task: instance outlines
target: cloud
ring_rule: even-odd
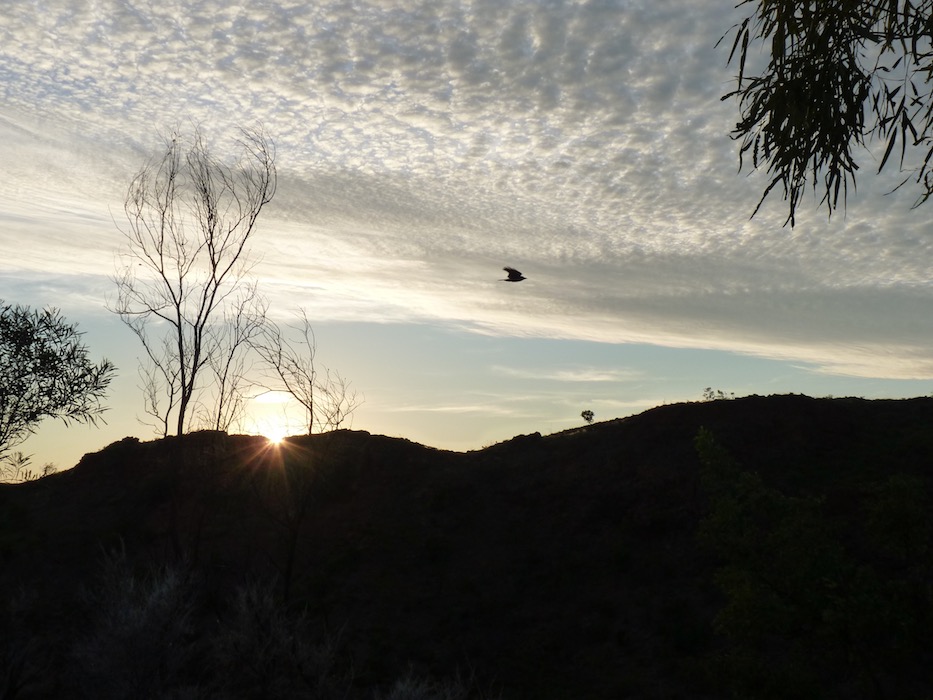
[[[465,403],[445,404],[426,403],[422,404],[407,404],[394,406],[384,410],[388,412],[407,413],[431,413],[454,414],[477,414],[485,417],[494,416],[512,416],[516,414],[515,410],[504,406],[487,403]]]
[[[256,236],[264,260],[258,269],[278,308],[306,305],[314,317],[348,320],[441,322],[486,333],[714,348],[800,360],[824,371],[870,376],[933,377],[933,331],[923,322],[933,296],[929,279],[933,248],[924,217],[909,211],[909,192],[883,197],[896,178],[864,179],[846,214],[829,221],[817,209],[802,211],[794,231],[783,228],[783,203],[768,202],[754,221],[747,220],[765,183],[761,176],[736,177],[736,145],[728,137],[737,106],[719,100],[733,76],[715,42],[742,16],[731,4],[601,1],[420,0],[406,4],[376,0],[234,4],[220,0],[143,4],[121,0],[48,0],[37,13],[33,2],[10,0],[0,18],[0,136],[9,147],[0,170],[0,236],[5,274],[66,273],[100,277],[89,288],[102,287],[116,246],[123,191],[133,173],[158,146],[157,130],[198,121],[221,151],[237,125],[261,122],[277,142],[281,187]],[[497,283],[502,264],[516,265],[529,279],[518,286]]]
[[[565,369],[534,369],[497,366],[493,366],[493,371],[499,374],[519,379],[524,379],[537,381],[599,383],[609,382],[614,383],[637,379],[640,375],[638,371],[609,369],[590,367],[580,367]]]

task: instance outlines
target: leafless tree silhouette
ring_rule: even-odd
[[[307,434],[339,429],[352,414],[362,401],[355,390],[351,390],[349,382],[339,374],[316,364],[317,347],[314,332],[305,310],[301,309],[299,313],[300,324],[291,328],[298,333],[300,340],[296,343],[290,342],[278,325],[269,319],[262,330],[251,342],[252,346],[266,364],[274,382],[282,389],[290,394],[306,410]]]
[[[198,127],[190,137],[176,131],[167,138],[161,155],[144,166],[131,181],[125,200],[127,249],[119,259],[115,281],[119,292],[113,309],[141,341],[147,357],[140,370],[146,411],[158,433],[168,435],[173,422],[176,435],[189,429],[203,389],[205,368],[219,384],[213,393],[216,404],[208,412],[217,426],[229,420],[235,370],[265,310],[248,279],[250,263],[247,247],[263,207],[271,201],[276,191],[275,146],[261,129],[243,129],[238,144],[239,155],[231,164],[212,155]]]

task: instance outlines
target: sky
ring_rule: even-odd
[[[929,394],[933,388],[933,240],[928,229],[929,207],[913,209],[916,190],[892,191],[898,173],[875,174],[882,147],[861,153],[858,189],[830,220],[816,198],[803,200],[794,229],[784,225],[787,206],[776,196],[750,217],[767,182],[761,173],[738,172],[738,144],[729,137],[739,108],[719,98],[733,87],[735,69],[718,39],[744,17],[731,0],[254,0],[4,0],[0,28],[0,299],[36,307],[54,305],[79,326],[94,358],[107,357],[117,365],[104,426],[45,424],[19,449],[63,469],[122,436],[155,437],[144,423],[136,337],[110,312],[127,186],[173,127],[199,124],[214,151],[222,155],[239,127],[260,124],[276,145],[279,188],[253,238],[254,271],[273,317],[286,324],[303,307],[315,326],[319,363],[342,374],[363,399],[351,427],[457,450],[477,449],[525,432],[545,434],[580,425],[585,408],[602,421],[673,402],[699,400],[706,386],[736,395],[786,393],[894,398]],[[301,413],[287,403],[254,400],[239,428],[245,432],[301,431]],[[503,265],[517,267],[528,279],[518,284],[501,283]]]

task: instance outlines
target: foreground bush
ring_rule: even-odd
[[[276,581],[250,581],[225,592],[212,592],[200,577],[184,566],[134,566],[122,549],[106,556],[96,578],[82,589],[81,604],[71,619],[45,626],[39,634],[29,617],[40,609],[36,601],[24,596],[11,597],[0,621],[0,700],[48,697],[91,698],[95,700],[293,700],[480,700],[491,696],[476,691],[474,682],[455,678],[439,681],[407,673],[386,689],[355,688],[350,658],[342,651],[339,638],[317,629],[303,610],[293,610],[278,601]]]

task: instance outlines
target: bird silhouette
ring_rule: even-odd
[[[502,269],[508,273],[508,277],[500,281],[515,282],[519,282],[526,279],[522,274],[522,273],[515,269],[510,267],[505,267]]]

